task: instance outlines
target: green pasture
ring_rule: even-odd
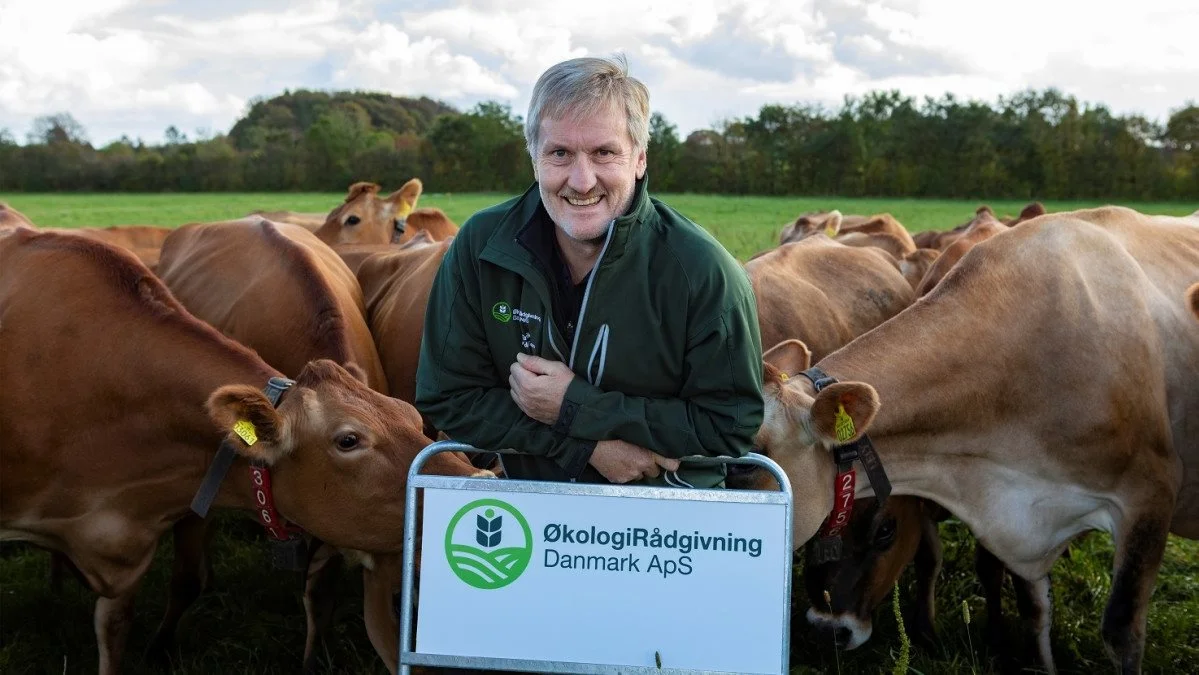
[[[305,632],[301,575],[272,570],[263,531],[251,519],[222,513],[213,547],[215,581],[184,618],[179,635],[180,649],[172,666],[164,669],[143,661],[141,655],[165,608],[171,554],[168,536],[141,590],[125,662],[124,673],[203,673],[264,674],[299,672]],[[58,593],[49,588],[49,554],[22,543],[0,543],[0,672],[5,675],[95,673],[97,660],[92,621],[94,595],[69,576]],[[338,194],[0,194],[4,200],[42,226],[66,227],[150,224],[169,226],[243,216],[255,209],[328,210],[342,200]],[[783,223],[807,210],[838,208],[845,213],[891,212],[912,230],[947,228],[967,220],[981,202],[913,200],[739,197],[679,194],[662,198],[712,231],[741,260],[773,244]],[[1005,657],[1019,653],[1014,597],[1009,590],[1006,599],[1008,646],[999,654],[986,647],[982,591],[973,573],[973,540],[963,525],[951,520],[941,526],[946,558],[938,593],[938,644],[931,651],[913,647],[910,673],[943,674],[1004,672]],[[1095,532],[1077,542],[1053,570],[1053,647],[1061,673],[1091,675],[1112,670],[1099,636],[1100,619],[1109,590],[1113,550],[1109,536]],[[1199,543],[1171,537],[1149,613],[1145,673],[1194,673],[1199,667]],[[901,643],[897,626],[888,606],[877,613],[872,640],[853,652],[839,651],[810,632],[803,617],[807,606],[797,568],[797,591],[793,605],[792,673],[891,673]],[[349,571],[341,576],[341,597],[331,637],[320,652],[321,673],[384,673],[361,624],[361,575]],[[711,588],[711,615],[694,617],[695,640],[722,640],[729,617],[722,612],[722,598],[738,593],[738,579],[729,579],[726,586]],[[477,209],[504,200],[500,194],[427,194],[420,205],[441,207],[459,224]],[[1186,214],[1199,208],[1197,204],[1127,204],[1148,213]],[[902,606],[910,608],[914,586],[910,569],[901,582]],[[1025,202],[989,201],[1000,215],[1017,213]],[[1050,211],[1093,206],[1099,203],[1048,203]]]

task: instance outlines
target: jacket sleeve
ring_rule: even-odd
[[[425,318],[417,373],[416,406],[438,428],[455,440],[483,449],[512,449],[553,459],[570,477],[577,477],[587,465],[596,442],[556,433],[551,427],[528,417],[513,401],[507,384],[508,373],[499,371],[490,353],[479,306],[478,278],[468,248],[468,238],[460,233],[448,250],[432,285]]]
[[[747,288],[732,305],[689,336],[684,368],[685,376],[678,398],[649,398],[602,390],[577,377],[567,390],[564,408],[571,416],[567,432],[573,437],[597,440],[616,438],[640,445],[664,456],[678,458],[690,455],[741,456],[749,452],[763,418],[761,347],[756,307],[751,290]]]

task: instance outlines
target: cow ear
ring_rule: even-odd
[[[811,352],[802,341],[795,339],[790,339],[776,345],[768,350],[763,355],[763,361],[789,377],[797,375],[810,367],[811,359]]]
[[[829,213],[827,218],[824,223],[824,234],[830,238],[834,238],[839,232],[843,221],[843,217],[839,210],[834,210]]]
[[[877,392],[868,384],[853,382],[843,382],[830,385],[819,392],[812,405],[811,414],[814,430],[820,439],[831,446],[854,442],[866,433],[880,406]]]
[[[226,432],[238,453],[250,459],[272,464],[282,454],[278,446],[284,421],[271,403],[261,391],[249,385],[227,385],[216,390],[208,399],[206,406],[209,416],[218,428]]]
[[[387,200],[395,203],[398,215],[405,216],[414,209],[423,191],[423,184],[419,178],[412,178],[399,189],[388,196]]]
[[[376,194],[380,188],[378,184],[367,182],[358,182],[351,185],[348,190],[347,195],[344,201],[347,203],[352,201],[363,194]]]

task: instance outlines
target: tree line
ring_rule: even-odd
[[[892,90],[846,98],[838,109],[812,105],[763,105],[756,115],[725,120],[681,138],[676,126],[660,113],[653,113],[648,163],[654,191],[740,194],[1039,199],[1199,199],[1199,107],[1192,102],[1174,111],[1164,125],[1136,115],[1123,116],[1050,89],[1022,92],[990,103],[947,96],[919,101]],[[505,105],[486,101],[463,113],[441,102],[365,92],[318,92],[302,90],[255,101],[227,134],[188,136],[171,126],[160,145],[125,138],[94,148],[82,126],[66,112],[37,119],[22,145],[9,130],[0,129],[0,191],[340,191],[359,179],[393,186],[418,175],[433,192],[520,191],[532,181],[531,165],[525,149],[521,118]]]

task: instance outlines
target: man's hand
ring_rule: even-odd
[[[662,469],[677,471],[679,467],[679,460],[664,457],[640,446],[620,440],[606,440],[597,442],[589,463],[612,483],[624,483],[645,478],[657,477]]]
[[[566,364],[529,355],[518,353],[517,360],[510,368],[509,384],[512,398],[526,415],[547,425],[552,425],[556,422],[568,387],[575,376]]]

